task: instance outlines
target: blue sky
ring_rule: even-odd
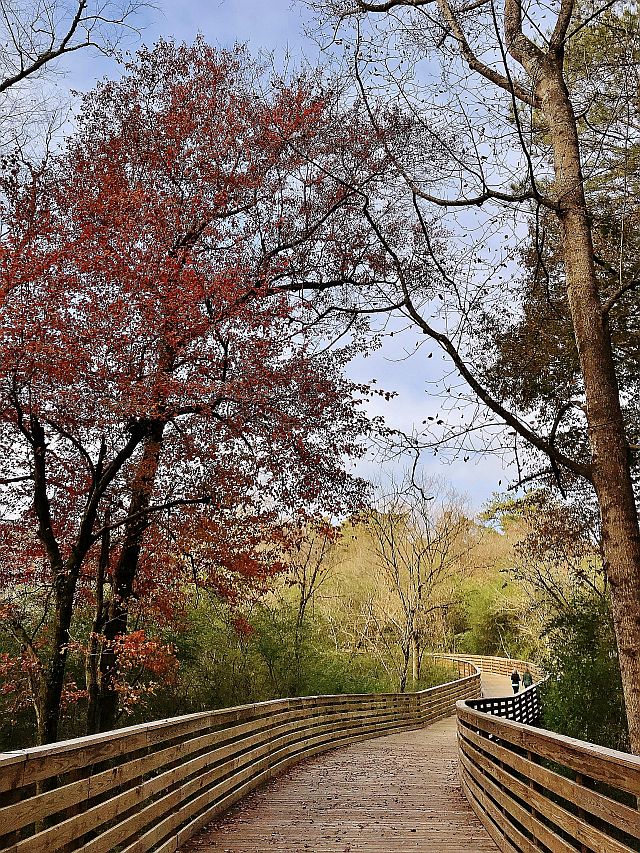
[[[179,41],[191,42],[200,32],[214,46],[229,47],[237,43],[247,43],[253,53],[265,51],[281,59],[289,52],[293,56],[306,55],[310,60],[318,56],[318,46],[303,34],[306,26],[312,23],[311,15],[302,5],[285,0],[207,0],[182,0],[178,2],[159,1],[136,18],[142,31],[142,40],[149,45],[161,37],[172,37]],[[71,86],[83,90],[91,87],[96,80],[105,74],[114,73],[114,65],[102,57],[83,52],[75,54],[69,65]],[[138,42],[137,36],[128,41],[132,50]]]
[[[252,53],[273,53],[277,64],[289,53],[294,62],[303,57],[314,62],[319,56],[319,46],[305,34],[305,28],[313,29],[312,15],[301,4],[284,0],[261,2],[254,0],[213,0],[209,3],[190,0],[174,3],[161,0],[154,9],[147,10],[142,17],[142,40],[149,45],[162,36],[190,42],[200,33],[212,44],[226,48],[238,42],[248,44]],[[365,382],[375,378],[378,386],[398,393],[390,403],[376,398],[370,405],[371,414],[384,416],[390,426],[410,432],[414,425],[438,411],[440,403],[429,395],[427,381],[435,379],[436,358],[428,362],[421,353],[405,361],[406,351],[412,351],[416,336],[409,332],[385,341],[384,347],[367,358],[355,360],[350,372],[355,380]],[[443,465],[432,457],[424,457],[424,474],[446,478],[460,492],[468,495],[471,505],[477,509],[497,490],[505,486],[509,479],[500,460],[492,457],[472,458],[467,464],[457,463]],[[79,52],[71,59],[63,85],[82,91],[91,88],[99,77],[118,74],[115,64],[88,52]],[[368,459],[358,465],[359,472],[371,479],[381,479],[381,465],[376,459]],[[140,40],[132,37],[130,44],[132,51]],[[400,466],[388,464],[387,470],[392,472]]]
[[[283,53],[288,47],[293,51],[312,50],[313,46],[303,36],[303,25],[311,19],[308,13],[300,4],[293,4],[286,0],[268,0],[261,2],[253,0],[212,0],[208,3],[189,0],[189,2],[172,3],[164,2],[159,4],[157,13],[150,13],[153,21],[148,31],[160,34],[170,34],[179,39],[191,40],[199,31],[212,43],[228,46],[237,41],[249,43],[253,49],[265,49]]]

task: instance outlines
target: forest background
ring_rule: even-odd
[[[321,294],[336,282],[389,288],[399,269],[385,234],[404,227],[406,209],[386,194],[398,167],[393,140],[367,119],[367,101],[317,71],[254,59],[241,48],[180,47],[166,41],[130,60],[125,76],[75,103],[73,121],[47,103],[54,50],[45,55],[37,39],[76,22],[66,6],[37,6],[38,27],[24,25],[7,5],[14,38],[5,46],[3,313],[2,535],[4,743],[13,746],[101,729],[135,720],[277,696],[327,692],[416,689],[448,676],[428,665],[428,651],[452,650],[535,658],[554,674],[546,700],[548,726],[617,747],[628,744],[598,520],[594,502],[553,466],[545,472],[484,415],[437,439],[397,417],[395,391],[400,371],[371,366],[377,347],[393,364],[417,349],[417,332],[391,316],[393,304],[295,300],[298,291]],[[557,355],[568,339],[561,321],[523,388],[518,347],[529,347],[532,331],[515,311],[511,336],[491,338],[498,359],[482,366],[488,384],[510,384],[538,412],[550,403],[546,384],[575,373],[573,354]],[[536,487],[521,498],[496,497],[479,518],[441,477],[425,477],[425,451],[441,455],[453,443],[453,480],[481,480],[472,462],[496,454],[515,467],[520,485],[536,473]],[[462,219],[458,225],[473,235],[464,253],[482,252],[482,271],[506,269],[522,284],[539,276],[538,233],[521,257],[497,239],[498,227]],[[81,43],[94,41],[112,60],[152,14],[136,4],[95,19],[81,2],[76,75],[83,77]],[[457,384],[452,406],[450,372],[422,371],[410,404],[425,425],[445,433],[469,390]],[[383,451],[382,458],[420,460],[413,468],[391,461],[395,475],[371,490],[351,466],[366,453],[367,441]],[[400,279],[432,263],[433,245],[450,237],[439,221],[426,230],[417,205],[419,225]],[[387,217],[384,234],[350,198],[349,186],[374,192]],[[412,129],[392,106],[383,129],[411,140]],[[578,427],[570,422],[560,441],[554,412],[552,437],[582,453]],[[495,332],[494,291],[482,317],[485,337]],[[385,406],[405,434],[370,419]],[[446,299],[417,278],[427,304]],[[520,221],[504,235],[519,242],[528,235]],[[370,384],[348,366],[365,357]],[[33,56],[45,58],[32,74],[24,72]],[[544,268],[555,283],[553,248]],[[436,265],[435,273],[446,280],[452,271]],[[347,115],[353,133],[339,136]],[[632,286],[624,311],[635,310]],[[534,286],[525,308],[541,297]]]

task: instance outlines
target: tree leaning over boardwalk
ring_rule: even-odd
[[[458,281],[460,263],[430,257],[434,277],[440,276],[442,289],[458,300],[443,323],[427,298],[420,301],[420,286],[408,271],[397,242],[382,229],[372,207],[368,209],[372,224],[397,266],[404,312],[443,351],[481,404],[528,446],[549,459],[553,473],[587,479],[594,487],[600,511],[605,565],[611,592],[632,750],[640,753],[640,536],[632,472],[631,453],[612,353],[609,316],[638,283],[625,262],[625,243],[619,245],[619,275],[614,286],[605,288],[598,276],[591,215],[585,192],[585,174],[579,126],[594,130],[588,114],[608,95],[594,86],[593,101],[582,104],[577,118],[575,105],[585,92],[566,70],[566,51],[571,39],[611,15],[624,20],[623,4],[578,4],[572,0],[562,0],[550,10],[542,4],[524,8],[520,0],[456,2],[449,0],[337,0],[312,4],[335,22],[353,26],[355,75],[364,95],[371,79],[383,98],[388,92],[378,80],[394,77],[398,109],[409,115],[414,128],[413,137],[405,133],[405,147],[394,152],[398,174],[408,188],[419,228],[426,238],[443,211],[487,212],[484,231],[498,237],[487,221],[504,222],[506,207],[538,223],[541,209],[549,210],[559,224],[565,289],[582,376],[571,403],[549,416],[525,418],[483,383],[479,364],[470,358],[473,308]],[[558,441],[561,422],[573,408],[585,412],[588,441],[580,451]],[[630,145],[636,130],[621,110],[614,120],[620,144]],[[437,77],[433,59],[438,57],[442,75],[428,103],[416,94],[427,77]],[[504,133],[485,148],[490,124],[501,119]],[[587,150],[589,175],[599,168],[593,145]],[[507,284],[502,294],[504,315],[509,313]],[[425,163],[424,153],[440,157],[437,166]],[[462,67],[466,66],[476,92],[468,87]],[[377,38],[366,41],[366,27],[375,28]],[[631,80],[637,70],[633,56],[628,69]],[[451,333],[456,314],[466,318]],[[421,63],[420,76],[406,70]],[[433,191],[438,178],[444,191]]]

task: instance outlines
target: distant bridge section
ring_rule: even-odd
[[[430,656],[436,660],[447,661],[454,665],[464,665],[472,664],[482,674],[495,674],[509,677],[513,671],[517,670],[521,675],[528,668],[536,682],[540,682],[545,679],[546,673],[537,665],[526,660],[501,657],[446,653],[438,653]]]

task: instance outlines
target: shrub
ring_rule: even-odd
[[[543,704],[543,725],[560,733],[611,748],[628,750],[628,737],[618,657],[610,609],[607,600],[599,595],[583,595],[572,608],[555,617],[549,624],[547,630],[549,649],[545,665],[549,678],[542,692]]]

